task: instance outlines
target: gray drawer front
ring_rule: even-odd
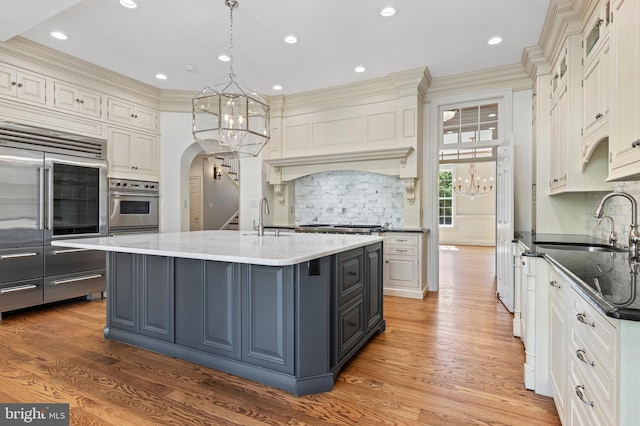
[[[337,255],[337,264],[338,274],[337,281],[338,285],[337,289],[338,293],[338,306],[342,306],[346,302],[363,293],[364,285],[364,268],[363,249],[359,248],[347,252],[341,253]]]
[[[50,302],[83,296],[89,294],[102,292],[106,290],[106,276],[105,269],[90,271],[45,278],[44,295],[44,302]]]
[[[90,271],[106,268],[106,261],[105,252],[96,250],[92,250],[74,249],[62,247],[47,246],[45,249],[45,276],[54,276],[74,273],[80,271]]]
[[[347,305],[339,310],[338,327],[338,361],[341,361],[351,349],[361,342],[364,336],[364,304],[362,299],[360,298]]]
[[[5,283],[40,278],[43,276],[43,246],[37,247],[4,249],[0,250],[0,283]]]
[[[40,277],[40,279],[27,280],[3,284],[0,284],[0,312],[3,312],[41,304],[43,300],[43,281]]]

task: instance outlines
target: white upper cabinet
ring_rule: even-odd
[[[60,82],[54,82],[54,108],[72,112],[92,117],[98,118],[102,118],[102,95],[97,93]]]
[[[110,127],[108,130],[108,147],[109,177],[158,181],[159,177],[159,144],[158,137],[154,135],[144,134],[123,129]]]
[[[21,100],[44,105],[46,104],[46,87],[47,81],[45,77],[40,75],[16,68],[9,65],[0,63],[0,95],[10,96]]]
[[[582,82],[583,92],[582,154],[584,161],[588,161],[597,145],[608,137],[609,105],[608,99],[609,93],[609,56],[610,0],[606,0],[595,9],[584,30],[582,43],[583,53],[583,78]]]
[[[112,98],[107,98],[107,121],[130,126],[145,130],[158,131],[158,111],[152,109],[125,101]]]
[[[609,180],[628,180],[640,178],[640,56],[638,51],[640,44],[640,0],[615,0],[612,4],[611,41],[611,111],[609,149],[610,153]]]

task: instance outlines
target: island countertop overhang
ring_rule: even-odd
[[[123,235],[112,237],[103,237],[52,241],[52,245],[65,247],[140,254],[209,260],[270,266],[280,266],[293,265],[333,254],[383,241],[382,237],[370,235],[285,233],[278,236],[272,235],[258,236],[256,232],[251,232],[220,230],[222,231],[201,231],[147,234]]]

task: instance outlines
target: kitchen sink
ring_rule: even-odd
[[[627,248],[596,244],[591,245],[587,244],[556,243],[543,243],[539,244],[535,244],[536,248],[542,249],[565,250],[581,251],[594,252],[626,252],[629,250]]]

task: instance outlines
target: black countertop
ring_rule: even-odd
[[[627,250],[622,248],[615,252],[603,251],[587,251],[579,249],[570,249],[566,246],[560,246],[556,248],[549,244],[570,244],[580,246],[593,246],[608,247],[607,241],[585,235],[547,234],[526,235],[521,233],[522,241],[530,250],[532,254],[543,256],[575,281],[582,293],[590,299],[608,316],[619,319],[640,321],[640,298],[636,297],[638,289],[638,274],[639,266],[633,259],[631,263]]]

